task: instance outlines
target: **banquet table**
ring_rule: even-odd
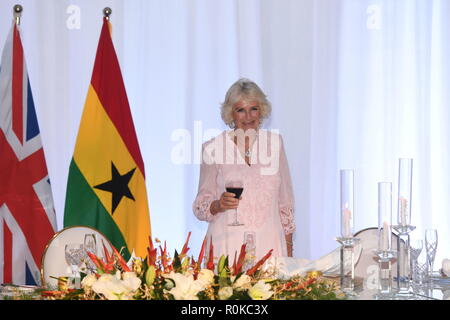
[[[349,300],[450,300],[450,278],[446,277],[436,276],[431,279],[431,281],[427,281],[422,284],[410,284],[410,289],[408,294],[398,294],[397,282],[393,280],[391,294],[380,294],[379,290],[368,284],[367,279],[360,279],[355,282],[355,289],[353,294],[346,295]]]
[[[410,294],[406,295],[400,295],[396,294],[397,290],[396,281],[393,281],[391,295],[382,295],[379,290],[375,288],[365,279],[360,278],[355,280],[355,289],[353,293],[347,295],[347,300],[450,300],[450,277],[434,277],[432,280],[421,285],[410,284]],[[27,286],[17,286],[4,284],[0,284],[0,300],[16,299],[22,297],[22,296],[27,299],[42,299],[39,295],[34,293],[35,289],[39,287]]]

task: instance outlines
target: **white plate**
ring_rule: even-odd
[[[104,243],[107,249],[111,252],[112,246],[109,240],[99,231],[93,228],[85,226],[72,226],[64,229],[54,235],[47,245],[42,258],[41,269],[41,281],[43,287],[57,288],[58,280],[51,277],[61,277],[70,275],[70,268],[65,259],[65,245],[71,243],[76,243],[83,244],[85,235],[88,234],[93,234],[96,241],[97,250],[96,254],[101,258],[104,258],[102,242]]]

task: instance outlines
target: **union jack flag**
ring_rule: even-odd
[[[39,276],[42,256],[48,242],[54,234],[56,229],[56,219],[51,190],[39,128],[29,80],[18,26],[14,24],[6,41],[1,60],[0,79],[0,283],[29,284],[39,284],[40,280]]]

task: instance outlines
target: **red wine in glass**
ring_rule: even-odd
[[[239,199],[243,191],[243,187],[228,187],[227,186],[226,191],[230,193],[234,193],[236,195],[233,197]]]
[[[234,198],[238,199],[240,198],[243,191],[243,185],[242,181],[231,181],[227,183],[226,184],[226,191],[235,194]],[[228,225],[230,226],[242,226],[243,224],[238,221],[237,216],[237,207],[235,210],[235,218],[233,222]]]

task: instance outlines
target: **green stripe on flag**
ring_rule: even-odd
[[[123,248],[121,252],[125,259],[129,259],[130,254],[123,236],[115,222],[99,200],[94,192],[85,179],[78,167],[73,158],[72,159],[70,167],[66,194],[66,198],[64,218],[64,227],[76,226],[81,225],[88,226],[96,229],[103,233],[109,240],[119,251]]]

